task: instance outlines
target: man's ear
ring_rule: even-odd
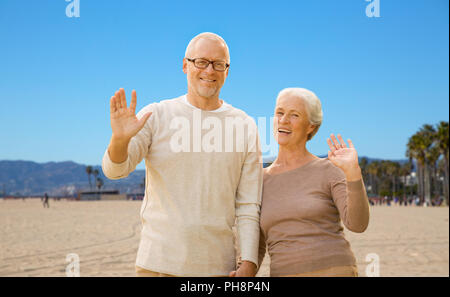
[[[183,58],[183,67],[182,68],[184,73],[187,74],[187,62],[185,58]]]

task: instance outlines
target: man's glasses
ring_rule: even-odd
[[[198,58],[194,59],[186,58],[186,60],[187,60],[194,63],[194,66],[200,69],[205,69],[211,64],[213,65],[213,69],[220,72],[224,72],[230,65],[224,62],[220,61],[210,61],[202,58]]]

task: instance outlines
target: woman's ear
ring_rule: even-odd
[[[308,130],[307,134],[309,135],[310,134],[315,130],[317,126],[315,125],[310,124]]]

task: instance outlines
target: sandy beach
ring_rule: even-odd
[[[58,201],[50,200],[50,208],[44,209],[39,199],[13,200],[0,199],[0,276],[66,276],[67,255],[73,253],[80,257],[80,276],[135,276],[134,265],[140,234],[141,226],[139,217],[140,201],[96,201],[86,202],[62,200]],[[358,263],[359,276],[366,276],[366,269],[369,263],[365,260],[367,255],[374,254],[379,258],[379,276],[449,276],[449,209],[445,207],[427,208],[422,207],[376,206],[371,208],[371,218],[369,226],[365,233],[357,234],[346,230],[345,234],[351,245]],[[268,276],[270,261],[267,255],[257,276]]]

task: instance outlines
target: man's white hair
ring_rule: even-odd
[[[197,35],[190,41],[186,49],[185,56],[185,57],[192,58],[191,56],[191,52],[194,47],[195,44],[198,40],[203,39],[217,40],[221,42],[222,42],[226,49],[227,61],[228,64],[230,64],[230,58],[229,49],[224,39],[220,36],[214,33],[209,32],[205,32]]]
[[[302,88],[284,88],[278,95],[277,100],[282,97],[286,96],[298,98],[302,100],[305,104],[307,114],[310,124],[316,126],[314,130],[309,134],[307,140],[311,140],[313,136],[317,133],[322,123],[323,117],[323,113],[321,105],[321,101],[319,99],[312,91]]]

